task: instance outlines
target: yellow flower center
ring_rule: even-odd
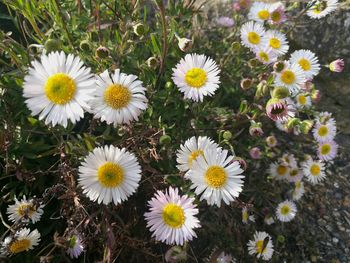
[[[277,173],[282,176],[286,174],[287,170],[287,167],[282,165],[279,165],[277,168]]]
[[[26,216],[30,216],[36,211],[34,207],[30,204],[21,204],[18,208],[18,212],[22,217]]]
[[[23,240],[17,240],[12,243],[9,247],[9,250],[13,253],[19,253],[25,251],[29,249],[31,243],[30,240],[26,239],[21,239]]]
[[[76,90],[76,86],[75,82],[71,77],[64,73],[57,73],[55,74],[54,74],[48,78],[45,84],[45,93],[47,97],[52,103],[56,104],[63,105],[71,101],[73,98],[75,94]]]
[[[310,168],[310,173],[314,176],[318,176],[321,170],[320,166],[316,164],[313,164]]]
[[[325,144],[321,146],[321,151],[320,151],[322,155],[326,155],[330,153],[331,149],[331,148],[330,144]]]
[[[318,130],[318,135],[322,137],[326,136],[328,133],[328,127],[324,125],[322,125]]]
[[[283,205],[285,206],[282,206],[280,211],[282,215],[286,215],[289,214],[290,210],[290,207],[287,205]]]
[[[244,210],[242,214],[242,220],[243,222],[247,222],[249,218],[249,214],[248,214],[247,210]]]
[[[290,176],[294,177],[294,176],[298,175],[298,170],[296,169],[294,169],[290,171]]]
[[[227,176],[226,172],[223,168],[219,166],[213,165],[208,168],[205,174],[205,179],[208,185],[214,188],[220,188],[225,184],[227,180]]]
[[[165,223],[166,224],[171,227],[174,228],[179,228],[184,224],[185,220],[185,216],[183,208],[180,206],[175,204],[169,203],[163,208],[162,217]]]
[[[281,41],[277,38],[271,38],[269,42],[270,47],[275,48],[273,49],[277,49],[281,47]]]
[[[256,249],[257,253],[258,253],[262,254],[266,252],[266,245],[264,249],[263,247],[264,241],[262,240],[260,240],[256,242]]]
[[[284,70],[286,71],[282,72],[281,77],[282,82],[289,85],[294,83],[295,79],[295,74],[290,70]]]
[[[268,62],[269,61],[269,57],[267,53],[265,52],[261,52],[260,51],[259,56],[261,59],[262,60],[265,62]]]
[[[131,93],[128,88],[123,86],[119,84],[112,84],[105,90],[104,95],[104,99],[106,104],[110,107],[114,109],[120,109],[126,106],[127,106],[131,99]]]
[[[109,188],[113,188],[119,186],[123,181],[124,177],[124,173],[123,168],[119,165],[114,163],[108,162],[98,168],[98,180],[100,184],[104,187]]]
[[[199,68],[193,68],[189,70],[188,70],[185,76],[185,80],[187,84],[191,87],[197,88],[201,88],[206,82],[207,80],[207,75],[205,71],[203,69]]]
[[[202,156],[204,156],[204,152],[201,150],[197,150],[192,152],[191,153],[188,158],[189,166],[192,167],[192,165],[193,161],[197,159],[197,157],[201,155]]]
[[[307,101],[306,98],[306,96],[301,94],[301,95],[298,96],[298,101],[301,105],[305,105]]]
[[[262,10],[258,12],[258,17],[262,20],[267,20],[270,16],[270,14],[268,10]]]
[[[248,35],[248,41],[252,44],[256,45],[260,43],[260,37],[257,33],[253,32],[249,32]]]
[[[274,22],[279,22],[281,20],[281,16],[280,12],[276,11],[272,12],[271,16],[271,20]]]
[[[307,71],[311,69],[311,64],[309,60],[302,58],[304,59],[300,59],[298,62],[298,63],[303,70],[306,71]]]
[[[321,13],[323,11],[327,8],[327,1],[323,1],[316,3],[314,6],[313,12],[317,14]]]

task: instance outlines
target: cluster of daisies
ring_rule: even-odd
[[[41,239],[41,233],[36,229],[32,230],[28,226],[39,222],[44,212],[43,210],[44,206],[42,203],[35,198],[31,199],[27,199],[24,195],[20,201],[15,197],[15,204],[10,205],[7,209],[8,218],[13,224],[11,228],[11,232],[1,243],[0,253],[5,256],[9,256],[34,249],[39,243]],[[80,238],[78,235],[72,234],[66,240],[65,246],[66,248],[66,253],[72,258],[77,258],[82,253],[84,248]]]
[[[74,124],[84,117],[85,111],[91,114],[97,119],[115,126],[137,121],[140,115],[147,107],[146,89],[136,75],[122,73],[118,68],[113,72],[104,71],[100,74],[93,74],[78,57],[60,52],[54,52],[42,55],[40,61],[33,61],[28,73],[24,80],[23,95],[31,112],[46,124],[67,126],[69,121]],[[294,133],[304,132],[306,128],[302,129],[303,122],[298,119],[298,111],[308,111],[312,105],[312,100],[319,97],[314,91],[312,80],[320,71],[320,65],[315,54],[308,50],[296,50],[285,61],[289,46],[286,35],[272,28],[286,20],[285,6],[280,2],[272,4],[254,1],[247,17],[252,20],[242,25],[240,32],[242,43],[253,52],[258,60],[267,65],[273,65],[274,88],[272,95],[266,106],[266,114],[281,130],[288,131],[292,126]],[[177,167],[191,184],[191,188],[198,197],[209,205],[215,205],[219,207],[224,203],[228,205],[243,191],[243,171],[239,159],[229,153],[208,137],[190,137],[177,152]],[[141,180],[141,167],[135,155],[124,148],[108,145],[95,148],[85,157],[78,168],[79,174],[78,182],[85,195],[93,202],[117,205],[125,201],[136,192]],[[195,229],[201,227],[197,217],[198,211],[194,198],[187,195],[181,195],[178,188],[170,187],[164,191],[157,191],[152,199],[148,202],[149,211],[144,214],[149,229],[156,240],[169,244],[182,245],[196,237]],[[300,166],[293,155],[287,153],[270,165],[270,175],[277,180],[287,180],[295,185],[291,198],[295,201],[300,199],[304,193],[303,177],[312,184],[316,184],[325,178],[325,162],[332,160],[336,156],[337,145],[334,141],[336,130],[335,121],[329,113],[321,113],[314,122],[303,124],[310,130],[313,125],[313,135],[318,144],[318,161],[308,157]],[[185,98],[201,103],[205,96],[212,96],[219,87],[220,81],[219,76],[220,70],[214,60],[204,55],[188,54],[172,69],[172,79]],[[32,199],[28,200],[24,197],[21,201],[15,200],[15,204],[8,207],[9,220],[21,226],[2,242],[1,253],[8,255],[30,250],[40,243],[40,232],[36,229],[32,231],[22,224],[37,223],[43,213],[43,206]],[[257,231],[247,245],[249,254],[268,261],[273,256],[273,244],[271,236],[265,232]],[[337,0],[313,2],[306,13],[313,18],[321,18],[336,8]],[[296,204],[290,200],[279,203],[276,209],[276,217],[283,222],[289,222],[295,217],[297,210]],[[76,259],[84,250],[82,239],[78,233],[71,233],[67,238],[67,255]],[[249,216],[248,207],[243,207],[242,212],[242,221],[246,224],[250,221],[255,221],[254,216]],[[234,21],[227,17],[222,17],[217,21],[221,26],[230,27],[234,26]],[[273,215],[265,217],[265,223],[270,224],[274,222]],[[273,148],[278,141],[270,135],[269,143]],[[250,130],[251,134],[259,133],[261,129],[257,128]],[[226,259],[232,257],[223,253],[219,257]],[[329,65],[335,71],[339,63]]]

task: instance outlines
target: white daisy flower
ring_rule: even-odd
[[[275,2],[277,3],[273,3],[271,7],[270,18],[268,22],[271,24],[280,24],[285,21],[286,21],[287,18],[285,13],[285,9],[284,5],[280,2]]]
[[[297,161],[294,155],[289,153],[285,153],[285,155],[284,153],[280,159],[281,162],[285,165],[289,167],[296,167],[298,166]]]
[[[270,17],[272,10],[273,12],[272,5],[267,3],[261,2],[254,2],[251,7],[248,14],[248,18],[257,22],[264,23],[264,22],[269,20],[270,18]]]
[[[326,176],[325,171],[325,166],[323,162],[321,161],[315,161],[311,158],[304,162],[302,166],[303,172],[306,177],[307,180],[314,185],[324,180]]]
[[[295,202],[296,201],[300,200],[303,195],[304,195],[305,191],[304,184],[303,182],[299,180],[300,181],[295,182],[295,186],[292,193],[292,198]]]
[[[290,63],[294,64],[294,63],[299,65],[302,69],[304,72],[306,78],[310,79],[317,75],[319,75],[318,74],[320,70],[320,65],[317,57],[314,53],[309,50],[297,50],[291,54],[290,61]]]
[[[152,236],[156,238],[156,240],[170,244],[182,245],[187,241],[192,240],[196,235],[193,229],[200,227],[199,221],[196,217],[198,210],[194,202],[194,198],[190,198],[186,195],[180,196],[177,188],[169,187],[165,194],[161,191],[157,191],[155,195],[148,203],[150,210],[144,214],[147,221],[147,227],[153,232]]]
[[[73,258],[78,258],[83,251],[84,249],[83,245],[79,236],[80,235],[73,235],[69,238],[68,243],[68,248],[66,252],[70,257],[70,258],[75,259]]]
[[[181,171],[185,172],[191,169],[193,161],[197,159],[198,156],[202,156],[204,155],[204,151],[208,149],[212,149],[214,150],[219,147],[214,141],[209,138],[205,136],[199,136],[198,139],[194,136],[193,136],[184,143],[177,152],[177,164],[178,162],[177,168]]]
[[[330,13],[337,9],[338,5],[339,5],[338,0],[319,0],[307,11],[307,15],[312,18],[314,19],[318,19],[322,18],[326,16]]]
[[[183,57],[173,70],[172,78],[174,82],[182,93],[184,93],[184,97],[196,101],[203,101],[204,96],[212,96],[219,87],[220,82],[219,77],[220,70],[214,60],[204,55],[192,54],[187,54],[184,59]]]
[[[114,73],[110,76],[107,70],[98,76],[96,80],[97,88],[93,99],[89,103],[95,118],[100,118],[102,122],[106,120],[107,124],[114,124],[114,126],[123,123],[129,124],[133,120],[137,120],[142,111],[147,108],[147,99],[145,95],[145,89],[142,85],[142,82],[134,75],[129,75],[122,73],[117,68]]]
[[[279,180],[286,179],[286,178],[289,173],[289,168],[287,165],[276,163],[271,163],[269,169],[269,173],[274,179]]]
[[[259,46],[260,46],[262,42],[262,38],[265,33],[265,31],[262,25],[258,23],[251,21],[248,22],[244,24],[243,24],[241,28],[240,33],[241,40],[243,45],[249,48],[254,49]]]
[[[317,124],[318,123],[325,124],[330,122],[331,124],[335,126],[336,125],[336,121],[335,120],[332,116],[332,113],[326,112],[320,112],[316,119]]]
[[[273,52],[271,48],[267,48],[265,47],[263,48],[259,46],[259,47],[256,48],[254,52],[255,52],[257,59],[264,64],[268,65],[269,64],[273,63],[277,61],[277,57],[276,53]]]
[[[134,154],[129,152],[124,148],[120,149],[111,145],[112,146],[99,147],[95,148],[84,160],[79,168],[79,184],[83,189],[83,193],[87,195],[92,201],[97,201],[99,203],[108,204],[113,201],[116,206],[125,200],[137,190],[141,176],[141,168]]]
[[[303,176],[303,173],[301,172],[297,166],[292,166],[291,168],[290,166],[289,173],[287,175],[286,179],[290,182],[295,182],[300,181]]]
[[[191,188],[195,189],[195,193],[198,195],[202,194],[200,200],[206,199],[209,205],[216,205],[220,208],[222,199],[227,205],[236,198],[242,190],[243,184],[243,172],[238,161],[233,161],[234,156],[228,156],[228,150],[210,149],[204,152],[204,156],[200,156],[194,161],[191,169],[186,173],[185,178],[190,179],[192,182]]]
[[[35,204],[33,199],[26,200],[26,196],[23,196],[23,200],[19,201],[15,197],[15,204],[11,205],[7,208],[7,213],[9,216],[9,220],[15,223],[16,222],[23,222],[25,223],[30,221],[33,223],[40,221],[40,219],[43,213],[43,205],[37,205]]]
[[[320,160],[327,161],[333,160],[336,157],[338,149],[338,145],[336,142],[332,141],[325,141],[327,142],[319,143],[318,148],[318,156]]]
[[[7,237],[3,243],[2,246],[1,250],[3,254],[8,255],[16,254],[24,251],[28,251],[33,249],[33,248],[39,244],[41,235],[40,234],[37,229],[36,229],[31,232],[29,228],[23,228],[21,229],[15,233],[13,237]]]
[[[248,247],[248,251],[250,255],[255,255],[259,259],[267,260],[271,259],[274,251],[273,247],[273,243],[270,235],[265,232],[262,232],[256,231],[254,235],[254,239],[249,241],[247,245]]]
[[[313,135],[315,139],[319,142],[326,142],[334,139],[334,138],[336,134],[336,127],[332,122],[328,122],[324,124],[319,123],[321,122],[316,122],[315,126],[313,130]]]
[[[292,64],[286,63],[287,65],[285,69],[282,72],[276,73],[275,80],[275,85],[278,86],[282,86],[287,87],[292,95],[297,93],[301,88],[302,85],[305,81],[305,76],[304,72],[301,67],[297,64]]]
[[[57,124],[67,127],[69,119],[74,124],[84,116],[84,110],[89,110],[88,101],[90,100],[95,88],[95,80],[90,72],[90,68],[83,67],[83,63],[78,57],[74,57],[71,53],[67,57],[64,52],[52,52],[47,55],[41,55],[41,62],[36,61],[32,62],[32,67],[30,67],[28,75],[24,77],[23,95],[26,99],[27,106],[31,111],[33,116],[39,115],[39,120],[45,119],[45,124],[52,123],[53,127]]]
[[[297,211],[297,208],[294,202],[287,200],[285,201],[280,203],[277,208],[276,211],[277,218],[282,222],[288,222],[292,220],[295,216]]]
[[[302,93],[300,93],[295,97],[297,108],[302,109],[309,108],[312,104],[311,98],[308,94]]]
[[[272,52],[279,56],[286,54],[288,52],[289,48],[287,37],[282,33],[276,30],[268,30],[263,36],[261,45],[266,48],[271,48]]]

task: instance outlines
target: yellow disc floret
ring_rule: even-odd
[[[10,244],[9,249],[12,253],[19,253],[25,251],[29,249],[31,243],[30,240],[26,239],[20,239],[22,240],[17,240]]]
[[[205,174],[205,179],[208,185],[214,188],[220,188],[225,184],[227,180],[227,176],[226,172],[223,168],[219,166],[213,165],[208,168]]]
[[[328,133],[328,127],[324,125],[323,125],[319,127],[318,131],[318,135],[322,137],[326,136]]]
[[[305,71],[309,71],[311,68],[311,62],[310,64],[309,60],[303,58],[304,59],[300,59],[298,62],[298,63],[303,70]]]
[[[281,77],[282,82],[289,85],[294,83],[295,79],[295,74],[290,70],[286,70],[282,72]]]
[[[248,35],[248,41],[252,44],[256,45],[260,43],[260,37],[257,33],[253,32],[249,32]]]
[[[285,206],[282,206],[280,211],[282,215],[286,215],[289,214],[290,210],[291,210],[289,206],[287,205],[283,205]]]
[[[163,208],[162,217],[166,225],[167,225],[173,228],[179,228],[184,224],[185,220],[185,216],[183,208],[180,206],[175,204],[169,203]]]
[[[185,79],[186,83],[191,87],[197,88],[201,88],[206,82],[207,80],[207,76],[206,71],[200,68],[192,68],[186,72]]]
[[[265,20],[269,19],[270,15],[269,11],[267,10],[262,10],[258,12],[258,16],[261,20]]]
[[[314,176],[318,176],[320,173],[321,169],[319,165],[315,164],[313,164],[310,168],[310,173]]]
[[[281,47],[281,41],[277,38],[271,38],[269,41],[270,48],[271,47],[275,49],[277,49]]]
[[[97,174],[99,183],[104,187],[109,188],[113,188],[119,186],[123,181],[124,177],[124,173],[123,168],[119,165],[114,163],[108,162],[103,165],[99,167]]]
[[[56,104],[63,105],[71,101],[73,98],[75,94],[76,90],[76,86],[75,82],[71,77],[64,73],[57,73],[55,74],[54,74],[48,78],[45,84],[45,93],[47,97],[52,103]]]
[[[188,158],[189,166],[191,167],[194,160],[196,160],[199,155],[204,156],[204,152],[201,150],[197,150],[192,152],[191,153]]]
[[[104,99],[106,104],[110,107],[114,109],[120,109],[126,107],[129,103],[131,99],[132,95],[128,88],[123,86],[119,84],[112,84],[105,90],[104,95]]]

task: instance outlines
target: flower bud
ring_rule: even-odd
[[[168,135],[165,134],[161,136],[159,140],[160,145],[166,145],[171,143],[171,137]]]
[[[96,56],[97,57],[101,59],[104,59],[108,57],[109,55],[109,49],[105,47],[101,46],[99,46],[96,50],[95,54]]]
[[[90,40],[84,40],[80,42],[80,49],[84,51],[90,51],[91,49],[91,45],[89,41]]]
[[[232,45],[232,49],[235,50],[239,50],[241,48],[241,44],[238,42],[233,42]]]
[[[345,66],[344,60],[342,59],[338,59],[334,61],[329,64],[329,69],[334,72],[342,72]]]
[[[142,36],[146,33],[146,29],[144,24],[140,23],[138,23],[133,26],[134,33],[138,36]]]
[[[277,140],[275,136],[271,135],[272,136],[268,136],[266,139],[266,144],[270,147],[272,148],[276,146],[277,144]]]
[[[152,69],[156,69],[158,65],[158,61],[157,58],[153,57],[149,57],[151,58],[148,58],[146,62],[148,67]]]
[[[274,71],[278,73],[283,71],[285,69],[286,65],[284,61],[278,61],[274,63],[273,67]]]
[[[190,50],[192,48],[193,44],[192,40],[191,39],[183,38],[178,38],[178,45],[181,51],[186,52]]]
[[[245,171],[247,168],[247,164],[245,160],[243,158],[239,157],[236,156],[232,161],[237,161],[240,165],[241,169],[243,169]]]
[[[299,118],[291,118],[288,120],[287,127],[289,129],[291,129],[299,125],[301,122]]]
[[[249,134],[254,137],[257,137],[263,135],[263,131],[261,127],[263,125],[259,122],[257,123],[253,121],[252,121],[250,126],[249,129]]]
[[[259,60],[255,59],[254,57],[252,60],[251,58],[248,62],[248,66],[251,68],[256,68],[259,64]]]
[[[284,243],[285,241],[285,237],[282,235],[278,235],[277,240],[279,243]]]
[[[283,99],[289,97],[290,95],[289,89],[285,87],[275,87],[272,93],[272,98]]]
[[[59,39],[49,39],[45,42],[44,46],[47,53],[48,53],[61,50],[61,40]]]
[[[167,81],[165,85],[165,88],[168,89],[172,89],[173,87],[173,82],[169,81]]]
[[[223,138],[226,140],[230,140],[232,137],[232,133],[229,131],[225,131],[223,134]]]
[[[245,78],[241,80],[240,85],[243,90],[247,90],[251,87],[252,83],[252,80],[248,78]]]
[[[302,83],[302,89],[309,92],[310,91],[314,88],[315,85],[310,81],[306,81],[303,85]]]
[[[262,154],[260,148],[256,147],[254,147],[250,149],[249,153],[252,159],[260,159]]]
[[[314,122],[311,120],[304,120],[303,122],[302,120],[300,127],[300,131],[304,134],[308,134],[312,127]]]
[[[318,90],[314,90],[311,95],[312,102],[317,103],[320,101],[321,97],[321,92]]]

